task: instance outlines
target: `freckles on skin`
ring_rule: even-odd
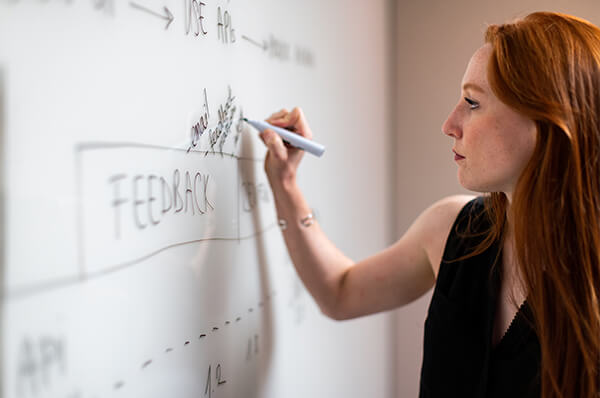
[[[535,123],[531,120],[504,104],[500,103],[502,109],[498,110],[496,119],[494,125],[496,134],[504,136],[497,138],[497,142],[503,143],[498,154],[504,161],[512,161],[518,167],[528,161],[535,147],[537,136],[537,131]]]
[[[474,144],[483,149],[479,158],[481,174],[490,177],[490,185],[486,188],[491,191],[502,191],[510,194],[514,189],[522,172],[530,158],[535,146],[536,138],[536,131],[534,122],[526,118],[502,103],[498,103],[491,116],[486,118],[485,123],[489,128],[480,130],[476,136],[479,142]]]
[[[511,194],[535,147],[536,139],[536,130],[535,123],[499,100],[494,94],[487,78],[487,66],[492,49],[488,43],[475,52],[469,63],[462,82],[464,89],[462,96],[466,96],[478,103],[476,109],[470,109],[461,101],[444,125],[455,139],[455,149],[466,158],[459,161],[458,175],[461,185],[468,189],[480,192],[502,191]],[[471,89],[471,85],[478,85],[482,90]]]

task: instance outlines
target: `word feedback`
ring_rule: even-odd
[[[110,203],[114,210],[114,225],[115,239],[120,239],[124,221],[122,214],[126,208],[130,211],[130,220],[137,230],[141,230],[158,225],[165,217],[179,215],[201,216],[211,212],[215,209],[208,196],[211,174],[194,171],[186,171],[182,173],[179,169],[175,169],[169,180],[163,176],[152,174],[130,176],[126,174],[117,174],[110,177],[108,182],[112,187],[112,199]]]

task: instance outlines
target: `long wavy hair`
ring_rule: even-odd
[[[509,219],[514,230],[516,255],[521,278],[534,319],[533,323],[541,347],[541,395],[545,398],[597,398],[600,391],[600,75],[600,29],[585,20],[560,13],[537,12],[511,23],[488,26],[484,40],[493,47],[487,73],[492,90],[502,102],[535,121],[537,128],[536,147],[517,184],[510,207],[504,193],[494,192],[486,197],[486,212],[492,221],[492,229],[479,249],[486,249],[493,241],[503,241],[505,221]]]

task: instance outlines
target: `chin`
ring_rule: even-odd
[[[458,181],[462,187],[470,191],[478,193],[486,193],[499,191],[498,187],[494,184],[487,182],[479,180],[462,175],[459,170],[458,177]]]

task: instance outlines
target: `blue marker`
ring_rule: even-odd
[[[261,132],[267,129],[271,129],[277,133],[282,139],[291,145],[319,157],[326,151],[324,146],[314,141],[305,138],[288,130],[274,126],[266,122],[250,120],[244,118],[243,120],[245,121]]]

